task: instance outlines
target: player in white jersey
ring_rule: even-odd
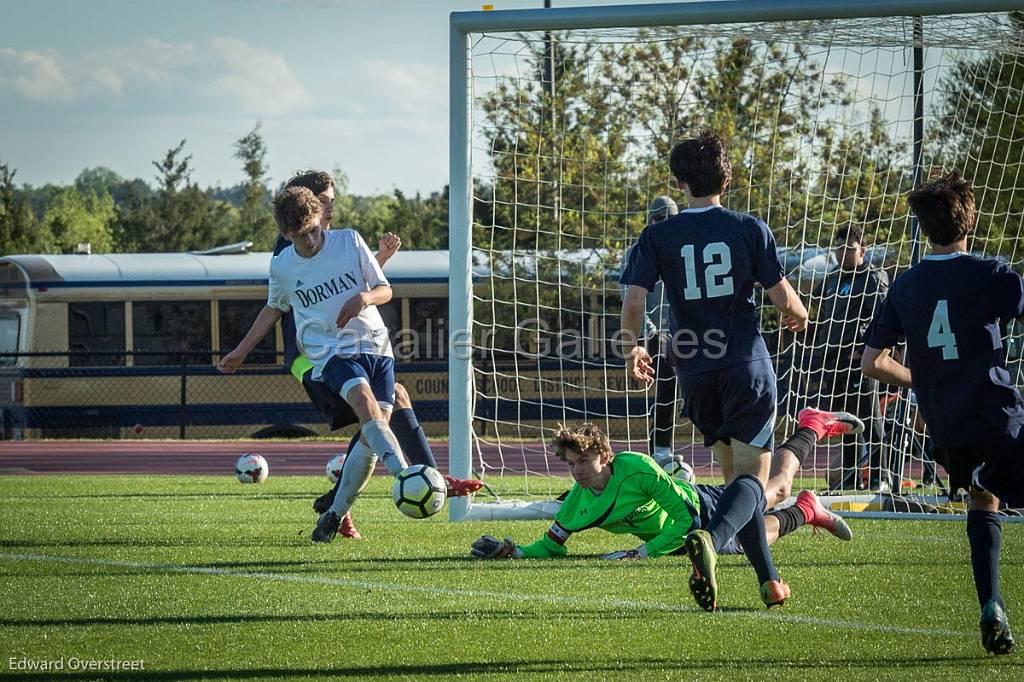
[[[271,260],[268,301],[244,339],[218,364],[222,371],[233,371],[288,310],[294,312],[298,347],[313,365],[313,380],[323,382],[350,405],[360,421],[362,438],[349,454],[340,487],[331,508],[322,514],[312,535],[313,542],[330,542],[336,534],[342,517],[368,482],[378,456],[394,476],[407,466],[406,459],[387,422],[395,401],[394,361],[388,331],[376,306],[389,302],[393,292],[382,270],[360,235],[352,229],[325,231],[321,225],[322,205],[307,187],[290,187],[282,191],[274,200],[275,217],[282,235],[292,244]]]

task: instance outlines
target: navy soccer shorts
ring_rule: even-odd
[[[683,412],[703,434],[705,447],[718,442],[728,444],[734,439],[753,446],[770,450],[773,442],[776,413],[776,377],[770,360],[764,359],[750,363],[693,375],[678,374],[683,402]]]
[[[366,384],[371,390],[381,408],[392,409],[395,401],[395,379],[393,358],[382,356],[361,354],[349,357],[333,356],[324,368],[320,379],[332,392],[345,398],[354,387],[360,384]]]
[[[967,490],[971,485],[988,491],[1010,507],[1024,507],[1024,434],[1016,439],[1008,435],[1003,439],[991,442],[952,447],[934,447],[934,457],[949,473],[950,481],[949,490],[954,493],[961,489]]]
[[[303,375],[302,384],[312,403],[325,418],[331,431],[335,431],[359,422],[358,417],[347,402],[322,381],[316,381],[312,379],[312,368]]]

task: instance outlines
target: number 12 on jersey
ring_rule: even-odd
[[[948,303],[947,299],[939,299],[936,305],[928,332],[927,343],[930,348],[942,348],[943,360],[955,360],[959,358],[955,335],[952,330],[949,320]]]
[[[732,267],[730,246],[723,242],[708,243],[703,250],[701,264],[705,265],[704,272],[704,280],[705,288],[703,293],[697,281],[697,259],[694,245],[687,245],[682,248],[680,254],[683,260],[685,276],[684,299],[689,300],[727,296],[734,293],[733,277],[729,276]]]

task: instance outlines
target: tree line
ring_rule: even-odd
[[[200,250],[242,241],[253,241],[253,250],[271,250],[278,234],[270,204],[275,190],[268,186],[267,147],[258,125],[234,142],[234,156],[240,163],[243,181],[233,187],[200,187],[192,178],[194,167],[184,139],[152,163],[155,173],[151,180],[125,178],[107,167],[84,168],[71,184],[34,186],[17,184],[17,171],[0,158],[0,254],[54,254],[75,252],[79,244],[90,243],[91,253],[136,252],[174,252]],[[333,169],[337,192],[332,225],[357,227],[371,245],[386,231],[397,232],[411,249],[447,249],[448,187],[425,196],[408,196],[396,188],[391,194],[360,196],[348,192],[348,178],[340,168]]]

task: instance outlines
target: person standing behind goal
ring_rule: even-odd
[[[653,291],[645,304],[645,315],[641,330],[640,341],[652,356],[656,383],[655,400],[648,413],[650,427],[648,442],[650,455],[662,468],[674,460],[673,442],[676,413],[676,403],[677,387],[675,371],[668,348],[668,340],[666,331],[668,315],[662,303],[664,299],[661,291]],[[646,226],[653,225],[678,214],[678,206],[671,197],[662,195],[654,198],[647,209]],[[624,260],[628,263],[633,245],[627,252]]]
[[[864,333],[888,291],[889,281],[885,272],[865,262],[864,231],[858,227],[845,224],[836,231],[834,253],[838,268],[828,274],[811,299],[816,312],[811,334],[813,351],[808,358],[815,364],[810,370],[821,378],[818,384],[819,408],[846,411],[862,417],[867,424],[866,433],[844,437],[838,458],[829,464],[828,483],[830,489],[859,489],[859,468],[865,453],[869,464],[869,489],[888,493],[892,489],[887,475],[888,461],[884,451],[885,435],[877,382],[859,372]]]
[[[781,310],[786,328],[801,332],[807,325],[807,311],[785,278],[772,233],[760,219],[723,208],[720,199],[731,179],[731,168],[722,139],[707,130],[674,146],[669,166],[690,207],[673,217],[644,229],[619,281],[628,288],[622,307],[622,327],[627,336],[628,366],[631,377],[649,382],[655,378],[650,354],[636,341],[642,320],[646,295],[662,279],[672,313],[672,349],[686,414],[701,432],[726,472],[734,473],[706,529],[689,532],[684,544],[694,569],[688,584],[698,605],[711,612],[717,608],[716,554],[735,536],[740,540],[757,574],[762,602],[769,607],[782,604],[791,592],[774,567],[764,532],[765,486],[769,476],[776,411],[776,377],[766,345],[760,333],[758,312],[754,298],[754,284],[761,283],[773,304]]]

